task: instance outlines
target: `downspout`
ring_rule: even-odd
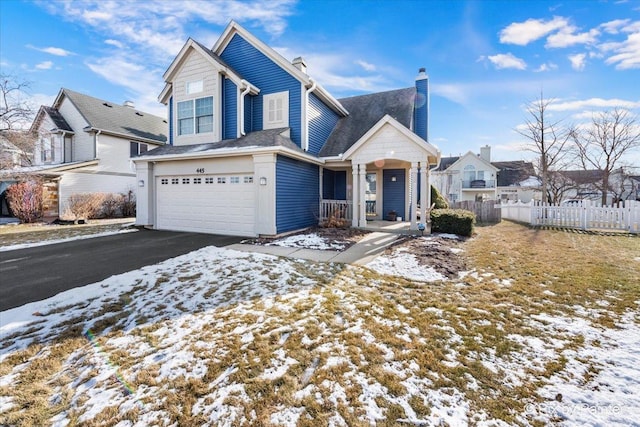
[[[310,88],[305,91],[305,138],[303,150],[308,152],[309,146],[309,97],[310,93],[314,91],[317,87],[317,83],[311,78],[308,79],[312,83]]]
[[[241,136],[242,136],[246,135],[245,131],[244,104],[244,97],[249,93],[251,89],[250,85],[246,80],[242,79],[241,83],[246,86],[244,90],[241,92],[240,97],[240,109],[239,107],[240,115],[240,130]]]
[[[94,159],[97,159],[98,139],[98,138],[101,133],[101,129],[97,130],[94,141]]]

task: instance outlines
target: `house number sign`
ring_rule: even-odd
[[[196,171],[196,173],[202,174],[205,173],[205,169],[203,168],[197,168]]]

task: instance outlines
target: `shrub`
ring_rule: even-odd
[[[105,195],[101,193],[74,193],[68,197],[68,211],[76,222],[81,219],[87,220],[92,218],[96,218],[100,212],[102,207]]]
[[[43,186],[41,181],[37,180],[31,180],[14,184],[8,187],[7,192],[7,200],[10,208],[13,213],[21,222],[28,223],[32,223],[42,217]]]
[[[120,194],[109,193],[104,195],[104,197],[101,208],[101,212],[102,216],[108,218],[112,218],[117,217],[118,213],[122,211],[122,206],[124,202],[124,195]]]
[[[126,194],[122,194],[121,211],[123,217],[132,217],[136,216],[136,198],[135,194],[133,190],[129,190]]]
[[[435,209],[431,211],[432,232],[450,233],[463,236],[471,236],[473,231],[473,225],[475,221],[475,214],[467,210],[459,209]]]
[[[435,204],[434,209],[448,209],[449,205],[445,197],[432,185],[431,188],[431,204]]]

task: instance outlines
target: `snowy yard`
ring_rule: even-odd
[[[637,425],[640,411],[640,263],[637,258],[640,239],[598,238],[547,231],[546,239],[524,227],[509,224],[479,229],[479,236],[466,242],[427,238],[413,240],[389,250],[366,268],[286,259],[209,247],[35,303],[0,313],[0,424],[33,425],[288,425],[571,425]],[[464,260],[470,269],[455,275],[421,261],[421,247]],[[613,247],[628,263],[609,263],[598,270],[589,262]],[[543,259],[551,243],[563,247],[564,264]],[[573,260],[583,265],[578,277],[567,267]]]

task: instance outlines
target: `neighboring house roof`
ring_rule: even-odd
[[[134,108],[112,103],[67,89],[63,88],[54,103],[54,107],[58,107],[65,96],[69,99],[88,123],[88,130],[99,130],[103,132],[134,139],[147,141],[159,144],[167,143],[168,121],[161,117],[140,111]]]
[[[295,143],[285,136],[289,128],[279,128],[252,132],[240,138],[223,140],[219,142],[178,146],[166,145],[139,155],[140,158],[144,157],[166,155],[174,155],[201,152],[220,149],[263,147],[275,147],[280,146],[304,153]]]
[[[42,106],[42,110],[47,113],[53,122],[56,127],[56,129],[66,131],[73,132],[73,130],[58,110],[52,107]]]
[[[492,162],[492,164],[499,169],[498,173],[497,186],[502,187],[523,185],[522,183],[529,180],[532,176],[535,176],[535,171],[532,163],[523,161],[512,161]]]
[[[560,173],[574,182],[575,184],[580,185],[591,184],[602,181],[603,177],[604,171],[600,170],[571,170],[569,171],[560,171]]]
[[[440,164],[438,168],[434,169],[434,171],[443,171],[447,169],[453,164],[459,160],[460,159],[459,155],[454,157],[442,157],[441,160]]]
[[[415,87],[402,89],[351,97],[337,100],[350,112],[348,116],[340,118],[319,154],[320,157],[326,157],[337,156],[344,153],[387,114],[409,129],[411,128],[416,90]]]

